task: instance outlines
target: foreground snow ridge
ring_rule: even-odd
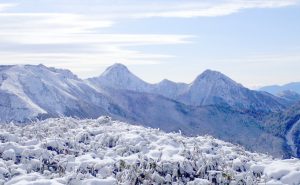
[[[185,137],[177,133],[166,133],[156,130],[114,121],[107,117],[102,117],[96,120],[78,120],[70,118],[50,119],[24,126],[8,125],[0,125],[0,184],[36,185],[65,184],[83,184],[92,185],[99,184],[103,185],[118,184],[177,184],[202,185],[215,184],[300,184],[300,161],[296,159],[285,160],[273,159],[266,155],[251,153],[229,143],[218,140],[208,136],[200,137]]]

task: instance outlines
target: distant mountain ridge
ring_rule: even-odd
[[[180,130],[183,134],[192,136],[208,134],[236,144],[240,144],[253,151],[267,152],[277,156],[289,157],[295,154],[295,149],[288,143],[294,143],[299,140],[294,136],[297,131],[298,127],[285,126],[286,133],[281,130],[282,124],[277,120],[272,121],[273,129],[266,129],[266,119],[269,115],[282,113],[287,107],[285,99],[263,92],[253,91],[246,88],[219,72],[208,70],[201,74],[191,84],[177,83],[168,80],[164,80],[157,84],[149,84],[140,79],[129,71],[127,67],[121,64],[115,64],[107,69],[101,76],[84,80],[79,78],[68,70],[49,68],[43,65],[26,65],[0,66],[0,122],[29,122],[33,120],[51,117],[59,117],[96,118],[102,115],[107,115],[117,119],[137,124],[141,124],[147,127],[159,128],[169,132],[176,132]],[[291,141],[287,142],[286,135],[293,127]]]
[[[197,106],[223,104],[244,109],[252,109],[260,111],[278,111],[284,108],[282,101],[280,98],[273,96],[267,93],[254,91],[248,89],[237,83],[228,77],[221,73],[216,71],[208,70],[205,71],[200,75],[190,84],[180,83],[176,83],[168,80],[164,80],[157,84],[149,84],[139,78],[130,72],[127,67],[121,64],[115,64],[108,68],[103,74],[98,77],[87,79],[89,83],[97,87],[101,87],[106,86],[111,88],[135,91],[161,95],[188,105]]]
[[[276,85],[266,86],[259,89],[259,90],[268,92],[275,95],[285,91],[290,91],[295,92],[299,94],[300,94],[300,82],[291,82],[293,83],[289,83],[284,85],[279,86],[281,85]]]
[[[292,104],[298,102],[300,102],[300,82],[293,82],[281,86],[279,85],[266,86],[259,89],[260,91],[264,91],[272,94],[278,97],[285,99],[288,103],[288,104]]]

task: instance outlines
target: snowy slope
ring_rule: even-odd
[[[96,184],[107,185],[124,184],[186,184],[190,185],[229,184],[282,184],[291,185],[300,183],[300,163],[299,159],[279,160],[263,154],[251,153],[242,148],[208,136],[198,137],[185,137],[178,133],[171,133],[167,134],[156,129],[149,129],[115,121],[107,117],[102,117],[95,120],[77,120],[69,118],[52,119],[24,126],[4,125],[0,126],[0,183],[19,185],[39,184],[48,185],[69,184],[78,185],[85,184],[89,185]]]
[[[247,109],[258,111],[281,111],[284,107],[283,100],[268,93],[255,91],[250,90],[235,82],[226,76],[219,72],[207,70],[197,77],[191,84],[177,83],[168,80],[164,80],[157,84],[149,84],[140,79],[130,72],[127,67],[121,64],[115,64],[107,69],[101,76],[86,80],[95,87],[108,87],[116,89],[130,90],[132,91],[156,94],[181,102],[188,105],[198,106],[209,105],[229,105],[237,108],[238,109]]]
[[[177,97],[184,92],[187,91],[188,87],[189,87],[188,84],[182,83],[176,83],[166,79],[163,80],[157,84],[154,84],[152,88],[149,92],[150,93],[152,93],[162,95],[169,98],[177,100]]]
[[[86,83],[67,70],[63,70],[52,68],[48,68],[42,65],[35,66],[31,65],[16,65],[14,66],[7,66],[1,67],[0,74],[1,79],[0,84],[0,120],[5,122],[12,121],[18,121],[22,122],[39,117],[56,117],[63,116],[86,117],[97,117],[102,114],[110,114],[107,110],[110,105],[110,101],[100,93],[91,87],[85,84]]]
[[[226,104],[238,109],[246,109],[264,111],[277,111],[282,110],[283,106],[277,98],[269,94],[250,90],[237,83],[226,76],[219,72],[210,70],[207,70],[196,78],[187,91],[180,95],[178,99],[182,102],[192,105],[207,105],[222,104]]]
[[[103,74],[101,76],[93,78],[88,79],[89,82],[99,87],[103,87],[104,86],[109,87],[113,87],[117,89],[124,89],[136,91],[147,91],[149,90],[146,90],[150,88],[150,84],[148,84],[130,72],[127,68],[127,67],[121,64],[117,63],[107,68]]]
[[[35,117],[41,114],[46,114],[47,112],[43,109],[34,103],[30,98],[26,96],[24,90],[22,86],[18,81],[21,71],[18,69],[14,70],[16,66],[1,66],[0,69],[0,108],[1,106],[0,113],[0,120],[3,121],[11,120],[15,118],[20,118],[20,120],[24,120],[27,118]]]

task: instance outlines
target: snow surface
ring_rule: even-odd
[[[103,185],[120,184],[174,184],[205,185],[217,183],[222,184],[300,184],[300,159],[279,160],[266,155],[247,152],[242,148],[209,136],[197,137],[185,137],[178,133],[165,133],[156,129],[145,128],[111,120],[109,117],[101,117],[95,120],[78,120],[71,118],[50,119],[24,126],[10,124],[0,125],[0,184],[36,185],[83,184],[94,185],[99,184]]]

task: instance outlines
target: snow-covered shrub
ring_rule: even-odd
[[[17,161],[16,160],[16,154],[14,150],[15,149],[10,149],[3,151],[2,155],[2,159],[7,160]]]
[[[24,126],[8,125],[0,125],[0,163],[0,184],[29,184],[33,181],[37,184],[70,184],[74,185],[89,184],[142,184],[146,185],[161,184],[196,185],[219,184],[256,184],[260,183],[287,184],[299,184],[300,163],[298,159],[283,160],[273,159],[266,155],[247,152],[242,148],[213,138],[209,136],[197,137],[185,137],[180,134],[172,133],[167,134],[155,129],[148,129],[111,120],[108,116],[93,120],[79,120],[68,118],[52,119]]]
[[[4,180],[10,177],[10,172],[8,171],[9,170],[3,167],[0,167],[0,179]]]
[[[210,185],[211,183],[211,182],[205,179],[195,179],[195,180],[188,182],[187,185]]]

